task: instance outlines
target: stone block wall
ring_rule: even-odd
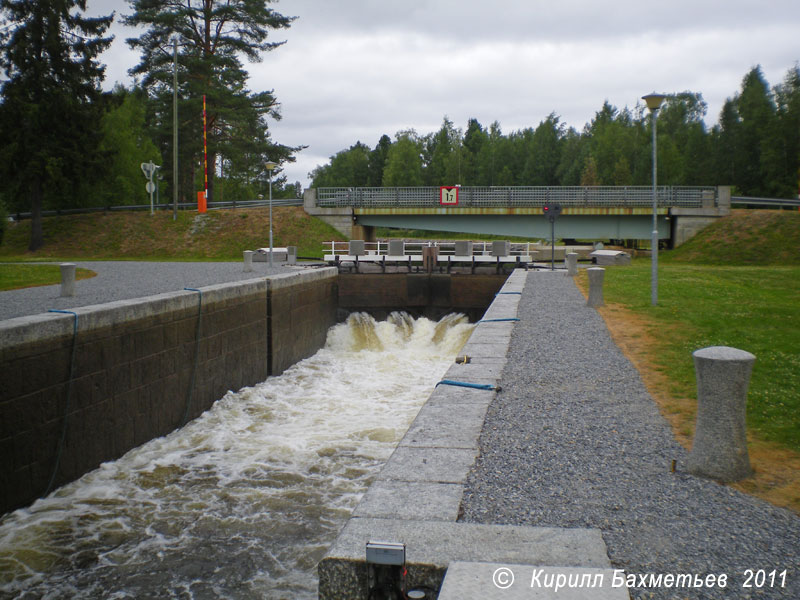
[[[323,269],[220,285],[77,309],[77,337],[73,336],[75,318],[72,314],[50,313],[0,322],[0,513],[31,503],[46,491],[55,463],[66,415],[66,436],[54,485],[65,483],[145,442],[168,433],[201,414],[228,391],[255,384],[310,355],[324,344],[326,332],[335,322],[337,298],[336,269]]]

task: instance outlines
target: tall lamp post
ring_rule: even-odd
[[[178,190],[178,92],[178,50],[179,36],[175,33],[172,37],[173,47],[173,166],[173,220],[177,220],[177,209],[179,193]]]
[[[652,274],[651,275],[651,303],[653,306],[657,305],[658,291],[658,247],[659,239],[657,219],[657,157],[656,140],[657,112],[667,96],[654,92],[642,97],[651,113],[652,131],[652,200],[653,204],[652,209],[652,221],[653,225],[652,236],[651,261]]]
[[[269,177],[269,267],[273,269],[273,236],[272,213],[272,171],[278,166],[277,163],[268,160],[265,164]]]

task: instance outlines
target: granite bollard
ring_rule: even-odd
[[[253,272],[253,266],[252,266],[254,251],[246,250],[243,253],[244,265],[243,272]]]
[[[724,346],[715,346],[694,351],[693,356],[697,379],[698,404],[694,442],[688,458],[688,471],[693,474],[721,481],[736,481],[752,475],[746,439],[746,396],[755,356],[749,352]]]
[[[593,307],[597,307],[604,306],[603,289],[603,284],[605,268],[592,267],[587,269],[589,280],[589,293],[587,303],[588,306]]]
[[[60,297],[75,297],[76,265],[73,263],[63,263],[60,265],[61,277],[61,286]]]
[[[571,252],[566,254],[566,258],[567,274],[570,276],[576,276],[578,272],[577,265],[578,253]]]

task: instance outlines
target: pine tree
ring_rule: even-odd
[[[7,79],[3,84],[0,124],[3,143],[0,158],[3,180],[9,185],[14,207],[29,206],[32,214],[30,250],[36,250],[43,245],[41,211],[46,200],[58,205],[80,203],[79,192],[88,178],[100,176],[99,131],[96,126],[100,115],[100,87],[105,68],[95,60],[113,38],[103,37],[114,16],[87,18],[82,14],[86,9],[86,0],[0,0],[0,10],[8,26],[0,36],[0,63]]]
[[[171,133],[173,56],[171,36],[179,36],[179,113],[181,120],[180,164],[182,188],[186,189],[196,162],[202,155],[202,98],[206,95],[209,191],[213,189],[216,156],[221,153],[230,159],[232,170],[248,177],[263,170],[263,160],[278,162],[293,160],[292,153],[298,149],[275,144],[270,138],[266,119],[280,119],[279,105],[272,91],[252,93],[246,89],[247,75],[238,56],[243,55],[253,62],[259,61],[263,52],[271,51],[285,43],[268,41],[270,31],[289,27],[295,18],[282,15],[269,7],[273,0],[129,0],[134,14],[125,17],[126,25],[150,27],[144,35],[128,40],[129,46],[142,52],[141,63],[130,72],[143,76],[142,84],[161,107],[157,111],[161,125],[162,154],[171,157]]]

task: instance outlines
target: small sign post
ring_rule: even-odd
[[[440,186],[440,206],[458,206],[458,200],[459,186]]]
[[[156,188],[153,179],[157,169],[160,168],[151,161],[147,163],[141,163],[141,168],[147,180],[146,186],[146,190],[150,195],[150,214],[154,215],[153,194]]]

